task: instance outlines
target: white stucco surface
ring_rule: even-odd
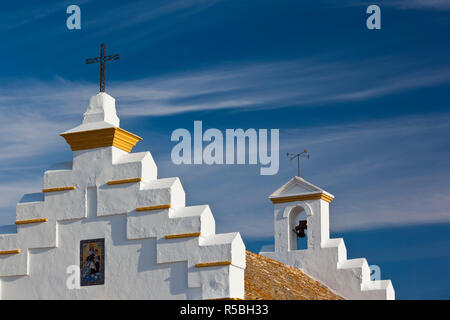
[[[0,255],[0,298],[5,299],[193,299],[244,298],[245,247],[239,233],[216,234],[214,217],[208,205],[186,207],[184,190],[178,177],[157,179],[157,168],[149,152],[130,154],[113,146],[73,152],[73,161],[55,165],[44,173],[43,189],[76,186],[74,190],[27,194],[16,206],[16,221],[45,218],[49,221],[0,228],[0,252],[19,249],[21,253]],[[78,289],[68,289],[66,267],[80,264],[80,241],[100,238],[105,240],[105,283],[101,285],[83,286]],[[92,98],[81,125],[67,132],[74,132],[119,125],[113,98],[103,92]],[[142,178],[141,182],[109,185],[107,181]],[[171,204],[171,208],[148,211],[135,211],[140,207],[147,207]],[[219,262],[231,260],[231,264],[198,268],[195,264]],[[166,235],[192,234],[198,232],[201,236],[172,239],[166,239]]]
[[[101,129],[111,127],[119,127],[120,123],[120,120],[116,114],[115,99],[109,95],[103,92],[101,92],[96,95],[91,97],[89,105],[84,115],[83,119],[82,124],[63,133],[68,133],[92,130]]]
[[[321,199],[312,199],[314,200],[292,201],[274,204],[274,238],[275,243],[273,252],[260,252],[262,255],[300,269],[313,278],[321,282],[338,294],[347,299],[395,299],[395,293],[390,280],[383,280],[371,281],[369,266],[365,258],[355,259],[347,259],[347,252],[343,238],[329,239],[329,203]],[[300,196],[304,197],[312,194],[323,193],[329,196],[334,197],[320,188],[298,177],[294,177],[270,196],[271,199],[279,199],[285,197]],[[307,229],[307,249],[301,250],[296,250],[293,245],[293,241],[297,241],[297,235],[293,232],[294,226],[292,216],[295,212],[306,211]]]
[[[16,207],[16,221],[45,218],[49,221],[0,227],[0,261],[0,299],[201,299],[244,298],[245,246],[239,233],[216,234],[214,217],[209,206],[202,204],[186,207],[186,195],[178,177],[158,178],[157,167],[150,152],[128,153],[115,147],[103,147],[74,152],[72,161],[52,165],[43,175],[43,189],[76,187],[67,191],[39,192],[24,195]],[[274,229],[275,243],[273,252],[261,252],[262,255],[300,269],[346,299],[395,299],[395,293],[390,280],[371,281],[369,266],[365,258],[348,259],[344,239],[329,239],[329,202],[309,195],[325,194],[325,200],[334,196],[297,176],[270,195],[270,199],[294,199],[274,204]],[[105,239],[105,284],[69,289],[67,267],[80,265],[80,241],[92,239]],[[91,98],[81,125],[65,132],[79,132],[119,126],[114,99],[104,92]],[[297,237],[293,230],[297,215],[305,213],[307,223],[307,250],[296,250]],[[136,209],[170,204],[170,208],[142,211]],[[140,178],[140,182],[113,184],[107,182]]]

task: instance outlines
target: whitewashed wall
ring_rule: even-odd
[[[20,249],[20,254],[0,255],[0,298],[5,299],[189,299],[244,298],[245,247],[239,233],[215,234],[215,222],[208,205],[186,207],[184,190],[178,178],[157,179],[157,168],[149,152],[131,154],[114,147],[100,148],[74,152],[73,161],[57,165],[52,169],[45,172],[43,189],[76,186],[75,190],[30,194],[23,197],[16,210],[16,220],[47,218],[47,222],[19,225],[15,228],[0,228],[0,251]],[[67,288],[66,281],[69,275],[65,272],[68,265],[80,265],[80,240],[105,238],[105,283],[71,290]],[[74,129],[79,131],[118,125],[113,98],[103,93],[92,98],[82,125]],[[135,212],[138,207],[169,204],[173,206],[169,209]],[[113,185],[107,185],[108,181],[142,177],[142,182]],[[231,265],[197,268],[195,264],[231,260]],[[200,237],[166,239],[165,235],[190,233],[201,232]]]
[[[353,259],[347,259],[347,251],[343,238],[329,239],[329,203],[321,199],[311,199],[313,200],[294,201],[274,204],[274,227],[275,243],[273,252],[261,252],[262,255],[300,269],[313,278],[321,282],[338,294],[347,299],[395,299],[395,292],[390,280],[381,280],[371,281],[369,266],[365,258]],[[311,194],[324,193],[331,195],[301,178],[295,177],[271,195],[271,199],[296,196],[306,197]],[[298,211],[303,209],[306,213],[307,219],[307,234],[308,248],[303,250],[291,250],[290,242],[296,240],[291,217],[294,211]]]

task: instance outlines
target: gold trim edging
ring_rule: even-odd
[[[42,189],[42,192],[55,192],[59,191],[74,190],[76,189],[76,186],[72,186],[68,187],[64,187],[50,188]]]
[[[317,194],[298,195],[290,196],[275,198],[270,199],[272,203],[276,204],[277,203],[284,203],[298,201],[311,200],[315,200],[320,199],[330,203],[333,199],[334,198],[324,193],[315,193]]]
[[[28,224],[35,223],[47,222],[49,220],[46,218],[36,218],[38,219],[21,220],[15,222],[16,225]]]
[[[76,151],[110,146],[114,146],[129,153],[132,149],[142,138],[118,127],[113,127],[107,128],[85,131],[60,134],[70,146],[72,151]]]
[[[156,210],[167,209],[171,208],[171,204],[166,204],[162,205],[159,205],[143,207],[136,208],[136,211],[140,212],[141,211],[149,211]]]
[[[195,265],[195,267],[200,268],[207,267],[222,266],[227,265],[231,265],[232,263],[232,261],[217,261],[217,262],[199,263]]]
[[[3,255],[16,254],[20,253],[20,249],[15,249],[17,250],[10,250],[4,251],[0,251],[0,255]]]
[[[142,178],[131,178],[133,179],[128,179],[118,180],[108,181],[107,184],[110,185],[124,184],[128,183],[141,182],[142,180]]]
[[[187,237],[199,237],[201,234],[201,232],[198,232],[194,233],[190,233],[180,234],[176,234],[166,235],[165,238],[168,239],[189,238]]]

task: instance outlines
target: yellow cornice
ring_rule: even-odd
[[[116,147],[129,153],[132,149],[142,138],[118,127],[112,127],[110,128],[106,128],[86,131],[67,133],[60,134],[70,146],[72,151],[84,150],[89,149],[112,146]]]
[[[3,255],[16,254],[20,253],[20,249],[15,249],[17,250],[12,250],[0,251],[0,255]]]
[[[147,211],[156,210],[167,209],[171,208],[171,204],[164,204],[162,205],[157,205],[153,206],[141,207],[136,208],[136,211]]]
[[[313,200],[317,200],[320,199],[325,201],[329,203],[333,200],[333,197],[326,194],[322,192],[323,193],[317,193],[302,195],[284,196],[286,197],[272,198],[270,199],[272,203],[276,204],[279,203],[285,203],[297,201]]]
[[[217,261],[217,262],[199,263],[196,264],[195,267],[200,268],[207,267],[222,266],[227,265],[231,265],[232,263],[232,261]]]
[[[54,192],[70,190],[75,190],[76,188],[76,186],[71,186],[67,187],[63,187],[51,188],[42,189],[42,192]]]
[[[24,220],[16,221],[15,224],[20,225],[24,224],[37,223],[46,222],[49,220],[46,218],[38,218],[34,219]]]
[[[167,239],[175,239],[182,238],[195,237],[199,237],[201,234],[201,232],[197,232],[193,233],[178,234],[174,234],[166,235],[165,238]]]
[[[142,181],[142,178],[131,178],[133,179],[128,179],[118,180],[108,181],[107,184],[109,185],[113,185],[122,184],[138,182]]]

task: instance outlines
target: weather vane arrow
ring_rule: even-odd
[[[288,152],[286,155],[288,156],[291,161],[296,158],[297,158],[298,168],[298,177],[300,177],[300,158],[305,158],[309,159],[310,157],[308,152],[305,148],[302,153],[292,154]]]

